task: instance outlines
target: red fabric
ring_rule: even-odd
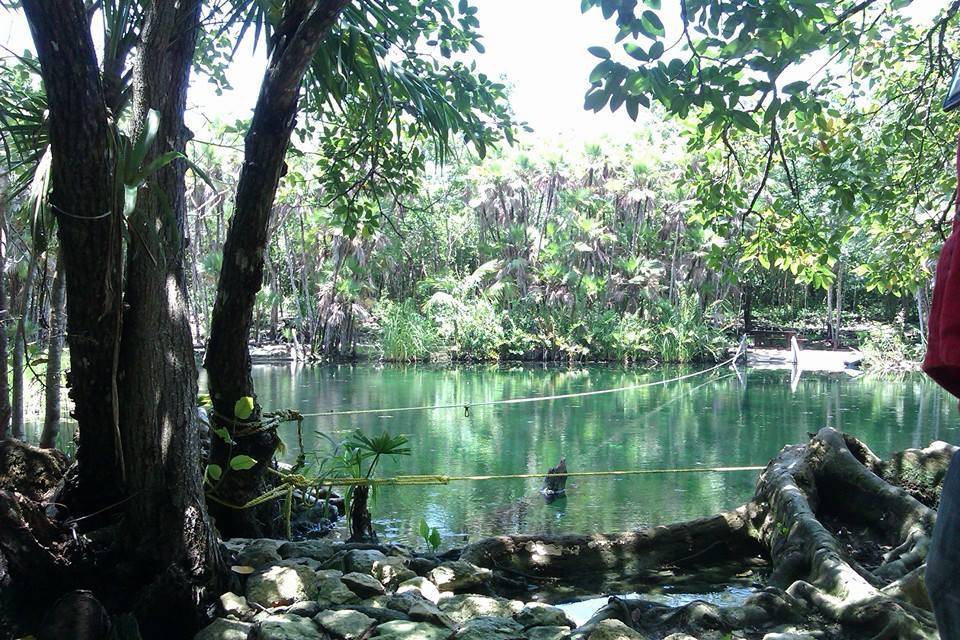
[[[932,306],[928,323],[928,345],[922,368],[931,378],[956,397],[960,398],[960,251],[957,246],[960,242],[960,193],[958,193],[957,208],[951,234],[943,246],[937,265]],[[960,182],[960,147],[958,147],[957,162],[958,182]]]

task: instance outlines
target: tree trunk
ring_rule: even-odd
[[[68,381],[79,431],[77,486],[72,493],[78,516],[114,505],[121,495],[122,471],[116,377],[116,363],[121,317],[122,250],[121,217],[115,206],[113,163],[108,142],[112,137],[96,55],[83,2],[79,0],[24,0],[23,7],[29,22],[41,68],[49,114],[52,181],[50,204],[56,213],[59,242],[66,275],[67,309],[67,337],[71,363]]]
[[[46,390],[44,423],[39,446],[46,448],[54,448],[59,434],[61,414],[60,406],[61,402],[61,362],[64,339],[65,323],[65,279],[63,265],[58,261],[50,298],[50,320],[45,381]]]
[[[224,572],[215,534],[207,515],[200,469],[200,437],[197,421],[197,376],[189,324],[184,263],[185,245],[185,161],[175,160],[160,169],[141,192],[137,207],[128,224],[137,230],[127,256],[126,314],[120,352],[120,411],[128,492],[137,498],[125,503],[129,563],[150,580],[134,607],[145,638],[187,637],[197,628],[203,608],[218,596]],[[134,69],[134,121],[143,127],[151,108],[159,113],[160,123],[156,142],[145,163],[170,152],[183,153],[189,134],[183,121],[189,77],[199,26],[201,0],[156,0],[147,7]]]
[[[707,518],[614,535],[567,536],[504,536],[476,542],[465,549],[460,559],[525,576],[562,576],[567,585],[578,578],[599,583],[607,573],[635,576],[654,576],[685,569],[702,573],[711,561],[765,559],[773,568],[764,585],[739,606],[719,607],[699,601],[678,608],[643,600],[614,598],[571,637],[585,639],[602,620],[614,618],[650,637],[663,637],[673,632],[758,637],[788,623],[799,633],[827,637],[861,637],[865,632],[874,638],[935,639],[934,620],[922,585],[923,563],[935,516],[931,508],[882,478],[929,478],[931,486],[941,480],[956,448],[939,442],[925,450],[909,450],[884,463],[857,439],[825,427],[807,444],[785,447],[760,475],[753,500],[737,509]]]
[[[24,409],[27,332],[27,315],[37,270],[37,257],[35,253],[31,252],[28,259],[27,273],[20,287],[18,305],[18,314],[16,330],[14,338],[13,363],[13,376],[11,430],[11,437],[18,439],[24,439]]]
[[[256,294],[261,289],[270,218],[277,187],[284,168],[284,156],[295,124],[301,83],[313,55],[349,0],[314,1],[309,3],[289,3],[282,24],[285,29],[275,34],[275,45],[259,94],[252,121],[245,140],[245,158],[238,183],[234,211],[227,233],[204,365],[208,373],[214,425],[234,431],[234,405],[242,397],[255,397],[248,344]],[[265,470],[270,463],[278,441],[274,431],[260,431],[248,436],[235,438],[235,446],[213,437],[211,460],[226,470],[217,490],[225,501],[241,505],[260,494],[266,487]],[[257,509],[238,510],[220,505],[210,507],[219,527],[225,536],[259,536],[279,531],[276,504],[268,503]],[[251,470],[229,472],[229,455],[249,455],[258,462]],[[248,422],[257,422],[262,412],[257,402]]]
[[[6,283],[6,266],[7,232],[6,203],[4,199],[0,197],[0,441],[7,438],[11,414],[8,374],[8,355],[6,326],[9,320],[8,299]]]

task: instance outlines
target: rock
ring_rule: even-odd
[[[474,595],[460,595],[442,600],[439,604],[440,610],[447,614],[457,623],[463,623],[473,618],[484,617],[505,617],[509,618],[520,612],[525,605],[520,601]]]
[[[565,626],[537,626],[527,629],[525,632],[529,640],[565,640],[570,637],[570,629]]]
[[[696,638],[687,634],[683,633],[673,633],[663,639],[666,640],[697,640]]]
[[[410,591],[415,591],[419,593],[428,600],[434,603],[440,602],[440,592],[435,584],[423,577],[416,577],[401,583],[396,590],[396,594],[404,593]]]
[[[203,629],[194,636],[194,640],[248,640],[252,635],[254,628],[253,624],[222,618],[218,618],[209,625]]]
[[[407,613],[410,619],[417,621],[429,622],[435,625],[452,629],[456,627],[456,624],[450,616],[444,613],[433,603],[425,599],[411,605]]]
[[[364,573],[354,572],[343,575],[340,579],[348,588],[362,598],[385,594],[385,589],[382,583],[370,575]]]
[[[277,540],[265,539],[257,539],[244,547],[237,555],[234,564],[244,566],[250,566],[255,568],[259,568],[264,566],[282,560],[277,550],[279,544]]]
[[[587,637],[587,640],[646,640],[648,639],[619,620],[612,619],[608,619],[597,624]]]
[[[404,621],[410,620],[410,617],[405,613],[386,607],[381,607],[369,606],[361,604],[350,604],[348,605],[339,605],[334,607],[334,610],[342,610],[347,609],[360,612],[373,619],[378,623],[382,623],[399,620]]]
[[[307,540],[296,542],[287,542],[281,545],[277,550],[281,558],[286,559],[303,557],[312,559],[321,562],[325,562],[333,558],[337,553],[336,547],[330,541],[314,540]]]
[[[372,568],[372,575],[379,580],[385,586],[397,585],[407,580],[417,577],[416,573],[408,568],[403,559],[396,557],[388,557],[381,561],[375,561]]]
[[[253,602],[265,607],[288,605],[301,601],[315,599],[318,593],[317,574],[308,568],[299,566],[291,567],[273,566],[253,574],[248,580],[246,590],[246,597],[249,602]]]
[[[373,637],[376,640],[445,640],[451,635],[449,630],[441,628],[422,622],[396,621],[382,624],[378,626]]]
[[[525,605],[523,609],[514,616],[514,619],[525,628],[544,626],[563,626],[572,628],[577,625],[568,618],[562,609],[542,603],[536,602],[530,602]]]
[[[492,570],[482,568],[465,561],[449,561],[441,564],[429,572],[427,577],[442,591],[450,591],[454,592],[472,589],[482,586],[492,575]]]
[[[796,633],[790,632],[778,633],[769,633],[763,636],[763,640],[815,640],[813,636],[803,633]]]
[[[249,605],[246,598],[232,592],[228,592],[221,595],[219,599],[220,609],[221,613],[226,617],[230,617],[243,620],[252,617],[255,612]]]
[[[418,575],[425,576],[433,569],[439,565],[439,561],[435,559],[419,556],[413,556],[407,562],[407,567]]]
[[[425,598],[419,591],[414,590],[410,590],[401,593],[397,593],[389,597],[387,601],[387,608],[405,613],[409,611],[410,607],[419,602],[428,602],[433,603]]]
[[[317,614],[313,619],[316,624],[337,638],[341,638],[345,640],[354,640],[363,636],[377,621],[357,611],[349,610],[328,610]]]
[[[311,618],[321,611],[322,608],[317,601],[303,601],[295,603],[287,608],[286,612],[287,614],[300,616],[306,618]]]
[[[373,567],[376,562],[381,562],[387,558],[382,552],[375,550],[361,550],[355,549],[350,551],[343,557],[343,569],[345,573],[357,572],[360,573],[372,574]]]
[[[281,560],[271,563],[275,566],[304,566],[316,572],[323,570],[323,563],[314,559],[307,557],[295,557]]]
[[[352,591],[337,577],[330,577],[325,579],[321,579],[318,585],[318,589],[317,602],[324,608],[330,608],[333,606],[359,602],[360,598]]]
[[[281,615],[271,615],[261,622],[256,636],[257,640],[328,640],[327,636],[308,618],[304,618],[296,615],[285,614]]]
[[[461,625],[454,636],[455,640],[525,640],[522,626],[511,618],[496,616],[485,616],[472,619]]]
[[[62,595],[45,614],[36,636],[41,640],[58,640],[62,638],[90,639],[105,637],[111,626],[109,614],[92,592],[85,590],[75,590]]]

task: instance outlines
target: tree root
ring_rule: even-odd
[[[613,598],[577,633],[584,636],[603,619],[615,618],[654,638],[675,632],[708,635],[740,632],[751,638],[778,629],[804,630],[828,637],[861,637],[918,640],[938,637],[923,581],[924,562],[936,514],[916,493],[918,469],[922,469],[925,492],[937,492],[955,448],[938,442],[926,449],[905,451],[884,462],[855,438],[825,427],[806,444],[785,447],[759,476],[753,500],[737,509],[708,518],[617,535],[575,536],[506,536],[481,540],[465,549],[461,558],[491,568],[503,567],[540,576],[562,575],[571,580],[578,574],[605,571],[633,573],[660,568],[707,564],[722,559],[764,556],[772,567],[766,586],[737,607],[721,607],[699,601],[677,608],[640,599]]]

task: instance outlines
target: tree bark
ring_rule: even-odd
[[[59,434],[61,414],[61,364],[65,326],[65,279],[63,266],[58,262],[50,296],[50,320],[45,381],[46,388],[45,397],[45,412],[43,428],[39,445],[44,448],[54,448]]]
[[[6,326],[9,318],[8,299],[6,281],[7,226],[6,205],[4,200],[0,198],[0,441],[7,438],[11,415],[8,373],[8,356]]]
[[[77,487],[73,494],[75,508],[81,513],[89,513],[117,503],[123,482],[116,381],[116,362],[121,319],[122,255],[121,217],[115,205],[110,121],[102,89],[97,59],[83,2],[79,0],[24,0],[23,5],[37,51],[48,105],[52,163],[52,187],[49,204],[56,213],[59,240],[66,274],[67,308],[67,337],[71,363],[68,381],[79,431]]]
[[[238,184],[233,215],[227,233],[204,365],[208,373],[214,425],[234,429],[234,407],[241,397],[255,397],[248,344],[256,294],[261,289],[270,218],[277,187],[284,167],[284,157],[295,122],[302,79],[321,41],[333,26],[349,0],[288,2],[281,27],[275,35],[275,44],[245,141],[245,157]],[[226,470],[217,490],[229,502],[243,505],[266,489],[265,469],[271,462],[278,439],[273,431],[261,431],[250,436],[237,439],[235,446],[213,437],[211,461]],[[260,536],[279,531],[275,504],[265,504],[262,508],[242,510],[210,505],[218,526],[225,536]],[[229,456],[246,454],[257,460],[256,466],[247,471],[229,472]],[[261,409],[257,402],[248,422],[259,421]]]
[[[37,257],[35,253],[31,252],[28,258],[27,273],[20,287],[18,305],[18,313],[16,329],[14,339],[13,362],[13,376],[11,430],[12,438],[24,439],[24,410],[27,326],[27,315],[37,271]]]
[[[202,608],[218,596],[224,572],[215,533],[207,515],[200,468],[200,435],[197,423],[197,373],[192,350],[184,264],[185,244],[185,161],[180,158],[159,169],[142,191],[128,225],[135,230],[128,250],[124,322],[119,362],[120,412],[128,492],[133,498],[125,504],[125,530],[129,562],[149,580],[134,606],[144,638],[188,637],[198,626]],[[160,115],[158,136],[144,163],[170,152],[183,153],[189,133],[183,122],[190,71],[199,27],[201,0],[156,0],[147,7],[134,66],[134,121],[143,127],[151,109]]]

